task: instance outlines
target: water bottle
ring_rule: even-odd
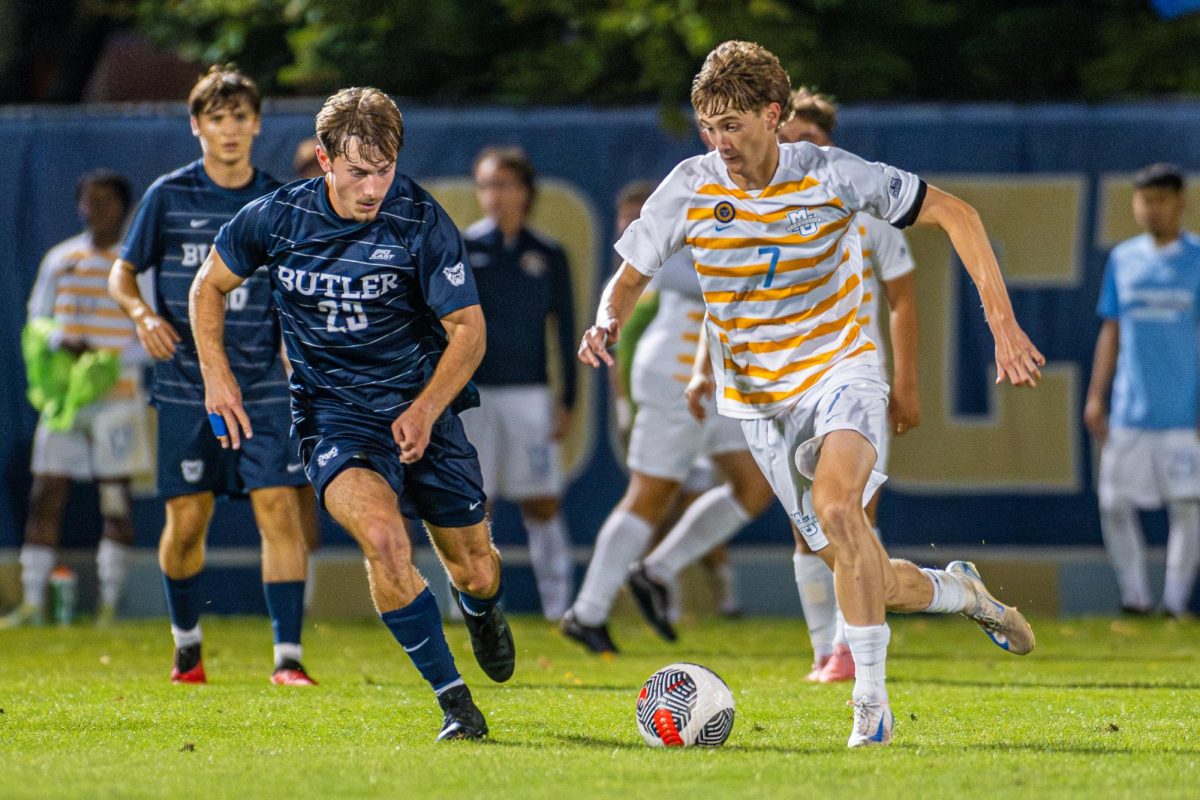
[[[52,598],[53,616],[58,625],[71,625],[75,619],[77,587],[77,576],[67,565],[59,565],[52,572],[49,580]]]

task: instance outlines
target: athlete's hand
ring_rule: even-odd
[[[919,395],[916,387],[897,384],[892,389],[888,407],[888,413],[892,431],[899,436],[920,425],[920,406]]]
[[[1104,442],[1108,435],[1108,410],[1104,401],[1089,398],[1086,403],[1083,415],[1085,425],[1090,434],[1099,442]]]
[[[1040,353],[1014,319],[1007,318],[992,326],[992,331],[995,341],[995,358],[997,370],[997,385],[1007,380],[1015,386],[1023,386],[1036,387],[1038,381],[1041,377],[1040,368],[1046,364],[1046,358]]]
[[[247,413],[243,405],[239,386],[231,373],[226,371],[222,374],[208,374],[204,376],[206,409],[210,417],[210,423],[223,449],[240,449],[243,438],[248,439],[253,437],[252,427]],[[222,424],[225,433],[221,436]]]
[[[421,459],[429,443],[432,428],[437,416],[431,413],[423,406],[414,401],[391,425],[394,440],[399,448],[401,464],[411,464]]]
[[[685,395],[689,411],[695,419],[702,422],[707,417],[707,403],[713,398],[715,391],[715,383],[711,375],[704,373],[694,372],[685,390]]]
[[[168,360],[174,355],[176,344],[182,340],[176,330],[164,319],[143,306],[139,311],[134,313],[133,317],[136,327],[136,333],[144,349],[156,360]]]
[[[584,335],[577,354],[580,361],[593,367],[599,367],[601,362],[610,367],[614,366],[614,360],[606,350],[618,341],[620,324],[617,320],[613,319],[603,326],[598,324],[588,328]]]

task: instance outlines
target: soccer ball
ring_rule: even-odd
[[[729,737],[734,721],[734,701],[730,688],[717,674],[702,666],[690,663],[673,663],[657,671],[646,681],[638,695],[636,713],[639,730],[648,745],[653,747],[720,746]]]

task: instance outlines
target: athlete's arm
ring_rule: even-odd
[[[1108,432],[1109,395],[1116,368],[1120,340],[1118,322],[1114,319],[1104,319],[1097,340],[1094,355],[1090,382],[1087,393],[1084,414],[1085,425],[1093,437],[1101,441],[1106,439]]]
[[[142,297],[136,278],[136,268],[131,262],[117,258],[111,268],[108,279],[108,292],[135,325],[138,338],[145,350],[154,358],[160,360],[170,359],[173,355],[180,336],[170,324],[152,310]]]
[[[1015,386],[1036,386],[1045,359],[1016,322],[1008,293],[995,256],[977,211],[968,203],[928,185],[924,201],[916,219],[916,223],[937,225],[947,233],[956,252],[967,270],[981,297],[986,319],[995,340],[995,357],[998,383],[1008,380]]]
[[[601,362],[611,367],[615,362],[606,349],[617,342],[622,325],[628,320],[639,297],[651,279],[626,262],[624,262],[604,289],[600,301],[595,324],[585,332],[578,351],[579,360],[593,367],[599,367]]]
[[[889,307],[889,326],[892,349],[893,368],[891,396],[888,409],[893,430],[899,435],[920,425],[920,406],[918,388],[917,349],[918,331],[916,296],[914,274],[909,272],[893,279],[882,281]]]
[[[706,332],[708,315],[706,311],[701,327],[701,332],[693,362],[691,377],[685,391],[685,395],[690,413],[699,421],[703,421],[707,413],[705,402],[706,398],[712,398],[715,391],[715,382],[713,377],[712,366],[708,353],[708,345]]]
[[[218,437],[223,448],[240,449],[242,436],[248,439],[253,437],[251,423],[243,406],[240,389],[230,367],[223,343],[226,302],[226,295],[245,281],[229,269],[217,249],[213,247],[195,277],[189,292],[189,316],[195,339],[205,390],[205,403],[208,414],[220,414],[229,434]]]
[[[481,306],[477,304],[458,309],[440,319],[448,338],[448,344],[426,386],[404,412],[391,425],[394,439],[400,449],[400,461],[408,465],[419,460],[428,445],[433,424],[464,387],[479,365],[484,355],[486,343],[486,328]]]

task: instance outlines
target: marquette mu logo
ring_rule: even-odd
[[[819,222],[816,216],[807,208],[788,212],[788,224],[787,229],[789,232],[798,234],[802,236],[809,236],[815,234],[819,228]]]

